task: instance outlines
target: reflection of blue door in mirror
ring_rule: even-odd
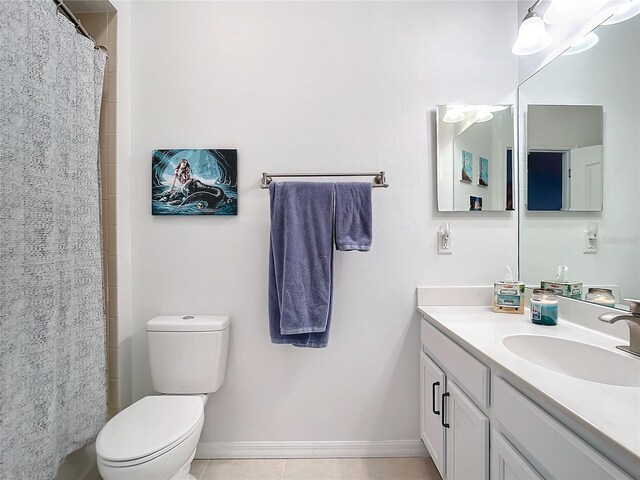
[[[527,210],[550,211],[558,211],[562,210],[563,204],[563,159],[566,153],[557,151],[531,151],[528,156]]]

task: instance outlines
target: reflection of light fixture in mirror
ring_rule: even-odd
[[[566,51],[562,55],[568,56],[571,55],[575,55],[587,51],[598,43],[599,39],[598,34],[591,32],[586,35],[577,41]]]
[[[489,111],[493,113],[505,110],[510,107],[507,105],[493,105],[489,107]]]
[[[483,123],[491,120],[494,118],[492,113],[491,112],[490,108],[483,108],[479,109],[476,116],[475,123]]]
[[[640,0],[629,0],[622,6],[607,20],[602,25],[611,25],[619,23],[627,20],[639,14],[640,14]]]
[[[462,110],[461,106],[457,106],[449,105],[445,114],[442,120],[445,123],[456,123],[461,121],[466,118]]]
[[[546,31],[546,27],[544,22],[540,16],[533,11],[542,1],[538,0],[528,10],[528,12],[520,26],[518,36],[512,48],[512,53],[516,55],[530,55],[541,51],[548,47],[552,40],[551,35]]]

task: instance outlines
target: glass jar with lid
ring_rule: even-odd
[[[558,317],[558,297],[554,291],[549,289],[533,289],[531,297],[531,321],[536,324],[543,325],[557,325]]]
[[[612,290],[603,288],[589,288],[588,292],[585,296],[586,301],[609,307],[615,307],[616,300],[612,292]]]

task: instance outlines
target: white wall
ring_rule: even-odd
[[[233,3],[169,1],[165,2],[135,2],[132,7],[132,156],[130,168],[131,195],[133,399],[151,393],[145,338],[145,322],[154,315],[178,313],[228,313],[233,317],[226,384],[209,401],[202,442],[265,440],[386,440],[419,438],[418,383],[419,319],[414,310],[416,285],[487,285],[501,277],[505,263],[515,264],[517,256],[517,222],[513,213],[440,214],[435,211],[434,105],[448,103],[512,103],[518,63],[510,52],[516,29],[516,5],[512,2],[421,2]],[[333,323],[329,347],[320,351],[270,344],[267,321],[267,281],[269,222],[269,194],[258,187],[262,171],[367,171],[385,169],[391,188],[374,190],[374,241],[370,253],[336,253],[335,260]],[[150,210],[151,150],[162,147],[237,147],[239,163],[239,216],[230,218],[151,217]],[[436,256],[436,230],[444,220],[452,223],[454,255]]]
[[[640,193],[638,189],[640,140],[638,128],[640,123],[640,16],[621,24],[597,29],[602,40],[593,49],[578,55],[560,58],[546,67],[519,88],[523,104],[573,104],[602,105],[604,109],[603,212],[530,212],[522,207],[526,197],[526,183],[521,176],[521,204],[522,212],[520,244],[521,248],[520,264],[521,278],[531,284],[555,277],[557,264],[569,265],[571,279],[590,285],[621,285],[622,298],[635,297],[640,294],[640,270],[636,268],[640,257],[640,216],[638,212]],[[583,254],[584,231],[589,221],[597,221],[599,225],[598,254]]]

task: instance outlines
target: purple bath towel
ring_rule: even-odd
[[[287,182],[269,184],[270,196],[271,228],[269,274],[269,318],[271,339],[273,343],[310,347],[325,347],[328,342],[332,301],[334,183]]]
[[[335,201],[335,238],[336,248],[341,251],[370,251],[372,239],[372,201],[371,196],[372,190],[371,183],[358,182],[335,183],[336,196]]]

